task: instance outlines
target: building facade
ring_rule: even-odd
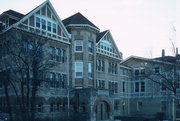
[[[163,64],[169,65],[173,63],[162,60],[152,60],[141,58],[131,57],[125,60],[122,57],[122,53],[118,49],[110,31],[108,30],[100,32],[100,29],[96,26],[80,13],[77,13],[63,20],[61,20],[51,4],[49,0],[48,0],[43,3],[25,15],[12,10],[5,11],[0,16],[0,20],[1,54],[1,65],[0,72],[1,77],[0,90],[2,94],[0,97],[0,110],[4,116],[10,112],[13,112],[11,117],[16,117],[16,109],[18,107],[14,102],[17,96],[23,97],[21,94],[27,93],[28,86],[23,83],[22,87],[22,81],[26,79],[26,84],[34,80],[40,79],[43,80],[37,87],[36,100],[29,106],[34,105],[34,110],[36,119],[49,120],[63,120],[92,121],[105,120],[110,121],[115,119],[120,119],[123,117],[141,117],[154,118],[158,112],[165,112],[165,119],[171,119],[171,99],[163,95],[167,92],[161,91],[157,85],[143,77],[139,77],[139,74],[144,74],[141,63],[145,64],[150,63],[151,67],[158,71],[159,67],[167,67]],[[22,63],[26,62],[27,66],[20,64],[22,72],[21,74],[18,70],[15,77],[13,71],[20,67],[16,65],[10,66],[12,61],[17,60],[16,58],[11,58],[13,56],[7,56],[11,51],[4,52],[5,42],[14,42],[13,40],[18,40],[18,42],[22,43],[22,48],[17,51],[18,46],[11,46],[16,44],[8,45],[12,51],[20,54],[22,50],[26,54],[18,57],[25,60]],[[43,56],[38,63],[43,65],[44,68],[39,70],[33,70],[34,64],[37,63],[36,52],[34,48],[34,44],[40,46]],[[14,81],[6,85],[5,81],[1,81],[7,76],[2,73],[7,70],[11,70],[8,75],[13,79],[21,76],[20,83],[15,83]],[[15,89],[17,88],[17,93],[14,98]],[[9,106],[10,102],[14,106],[13,108]],[[36,82],[30,86],[30,90],[32,85],[38,83]],[[177,108],[179,111],[179,102]],[[21,93],[24,88],[25,92]],[[6,116],[10,119],[9,115]],[[7,62],[6,58],[9,58]],[[27,100],[24,101],[26,104]]]

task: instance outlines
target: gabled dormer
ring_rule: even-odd
[[[69,42],[70,36],[70,35],[67,31],[58,15],[52,5],[49,0],[46,1],[37,7],[27,14],[12,27],[14,27],[27,31],[38,34],[44,36],[60,41],[65,42]]]
[[[96,43],[97,41],[96,46],[97,53],[98,53],[111,57],[116,58],[122,60],[122,53],[120,52],[119,51],[110,32],[111,31],[108,30],[104,31],[98,34],[97,36]]]
[[[24,15],[20,13],[13,10],[8,10],[4,12],[0,15],[0,30],[2,30],[6,29],[10,26],[14,24],[20,20],[20,19],[24,17]]]

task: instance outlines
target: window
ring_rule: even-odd
[[[108,72],[112,74],[117,74],[117,63],[109,62]]]
[[[117,93],[118,91],[118,83],[115,83],[114,86],[114,92]]]
[[[145,82],[141,82],[141,92],[145,92]]]
[[[37,107],[37,112],[43,112],[43,104],[38,104]]]
[[[124,87],[122,88],[124,93],[125,91],[125,82],[123,82],[122,86]]]
[[[50,73],[50,81],[55,81],[55,73]]]
[[[40,28],[40,18],[38,17],[36,17],[36,27]]]
[[[168,103],[165,101],[161,101],[161,111],[166,111],[167,107],[166,104]]]
[[[53,33],[56,33],[57,31],[56,23],[55,25],[53,22]]]
[[[60,49],[56,49],[56,61],[60,61]]]
[[[83,50],[83,41],[81,40],[75,40],[75,51],[78,52],[82,52]]]
[[[93,70],[93,65],[90,61],[88,64],[88,75],[89,77],[93,77],[93,72],[92,74]]]
[[[56,109],[58,113],[60,110],[60,103],[57,103],[57,106]]]
[[[46,20],[42,19],[41,18],[42,28],[44,30],[46,30]]]
[[[154,68],[155,74],[159,74],[160,72],[160,68],[158,67],[156,67]]]
[[[141,75],[145,75],[145,69],[141,69]]]
[[[75,76],[78,77],[82,77],[83,73],[83,62],[75,62]]]
[[[47,31],[48,30],[50,33],[51,31],[51,25],[52,27],[51,22],[48,21],[47,25],[48,25]]]
[[[139,82],[135,82],[135,92],[139,92]]]
[[[50,47],[50,51],[49,49],[50,53],[50,60],[54,60],[55,50],[55,48],[54,47]]]
[[[120,108],[120,101],[118,100],[114,100],[114,110],[119,110]]]
[[[137,104],[137,111],[143,110],[142,109],[142,101],[138,101]]]
[[[135,76],[139,76],[139,70],[135,70]]]
[[[61,56],[62,61],[61,59],[62,63],[66,62],[66,50],[62,49]]]
[[[88,52],[93,53],[93,42],[92,41],[88,41]]]
[[[51,103],[50,106],[50,112],[54,112],[54,103]]]
[[[67,75],[63,74],[62,73],[62,78],[61,87],[64,88],[65,88],[65,84],[67,81]]]
[[[98,88],[103,89],[105,89],[105,81],[103,80],[98,80]]]

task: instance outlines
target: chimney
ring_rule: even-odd
[[[165,55],[165,49],[162,49],[162,57],[166,56]]]
[[[178,48],[176,48],[176,57],[178,54]]]

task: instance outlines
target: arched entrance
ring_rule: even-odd
[[[113,111],[112,105],[109,99],[103,96],[101,97],[99,97],[99,98],[95,100],[93,108],[94,118],[96,121],[105,120],[109,120],[113,117],[111,116],[112,114],[112,109]]]
[[[96,108],[96,120],[108,120],[109,118],[110,109],[108,103],[104,101],[101,101],[97,103]]]

